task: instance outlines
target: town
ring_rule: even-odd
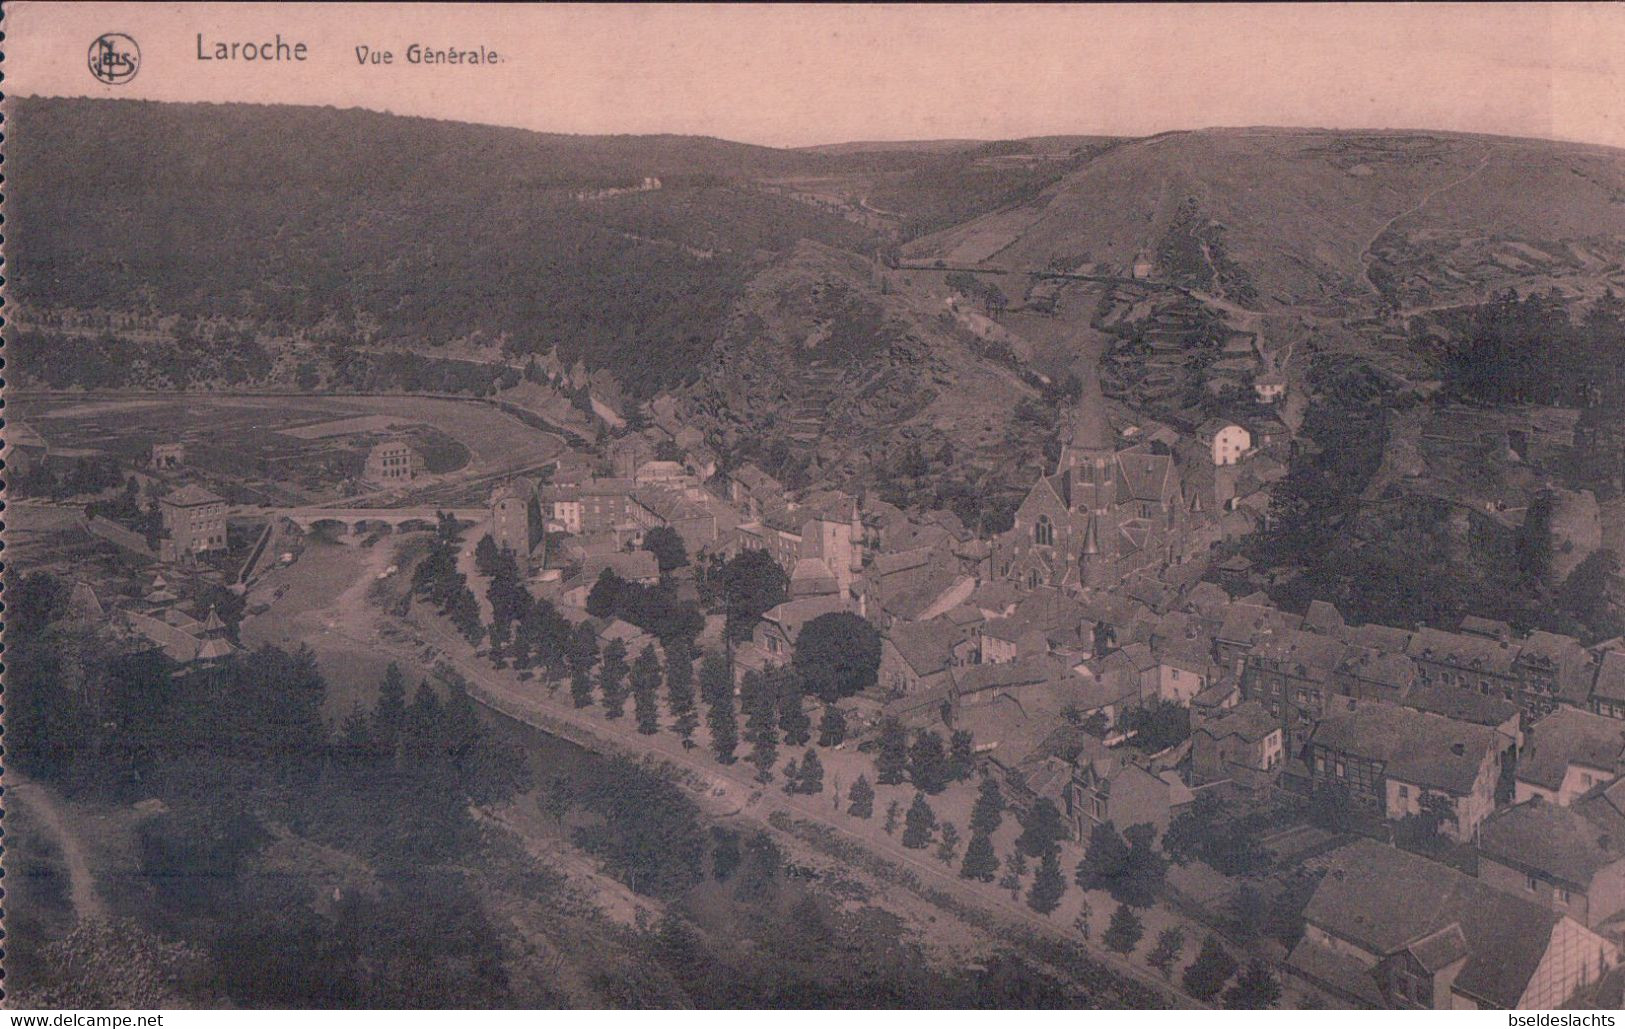
[[[225,499],[246,481],[171,438],[127,457],[52,445],[19,419],[8,424],[8,461],[23,487],[99,496],[75,516],[84,535],[119,555],[87,576],[84,552],[67,555],[62,617],[186,667],[232,660],[252,641],[296,644],[261,632],[305,567],[357,551],[377,634],[415,641],[424,657],[460,670],[473,697],[520,719],[610,733],[614,748],[666,755],[729,791],[796,799],[789,813],[836,826],[883,852],[917,852],[977,895],[1019,905],[1191,1001],[1265,1006],[1290,993],[1332,1005],[1554,1007],[1597,988],[1618,964],[1625,900],[1625,641],[1596,643],[1472,615],[1452,627],[1353,624],[1324,600],[1296,614],[1273,605],[1246,558],[1215,559],[1228,538],[1252,531],[1296,444],[1261,383],[1255,419],[1210,419],[1185,431],[1123,422],[1089,376],[1063,415],[1063,447],[1053,470],[1033,483],[1006,532],[978,537],[949,512],[909,513],[875,495],[818,487],[792,491],[751,462],[732,466],[667,406],[634,416],[594,445],[579,436],[529,474],[433,472],[415,440],[446,440],[393,415],[349,416],[278,430],[321,447],[322,460],[292,457],[278,466],[347,475],[349,496],[275,509]],[[57,427],[158,401],[41,404],[40,424]],[[421,503],[452,485],[485,504]]]
[[[1625,149],[1615,110],[1619,13],[1606,5],[1296,7],[536,5],[301,7],[280,27],[255,9],[126,6],[120,19],[50,2],[26,5],[7,25],[4,416],[5,1007],[23,1010],[736,1011],[1069,1010],[1108,1020],[1142,1011],[1581,1011],[1625,1008]],[[204,53],[261,67],[250,82],[177,80]]]

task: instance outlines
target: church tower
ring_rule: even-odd
[[[1074,410],[1071,442],[1063,448],[1057,473],[1064,478],[1068,506],[1072,512],[1098,514],[1109,511],[1115,501],[1114,435],[1106,416],[1105,402],[1096,373],[1091,372],[1084,382],[1078,403]]]

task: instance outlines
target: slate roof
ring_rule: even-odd
[[[1274,717],[1257,701],[1247,701],[1227,710],[1221,715],[1199,726],[1196,731],[1205,733],[1216,740],[1235,734],[1247,742],[1258,742],[1280,728],[1280,720]]]
[[[1521,649],[1512,644],[1462,633],[1455,633],[1424,627],[1414,635],[1406,651],[1414,659],[1494,675],[1509,676]]]
[[[924,677],[947,668],[951,660],[956,636],[953,627],[934,621],[894,624],[887,635],[892,645],[914,671]]]
[[[1454,988],[1495,1008],[1515,1009],[1548,947],[1553,929],[1562,916],[1536,903],[1497,890],[1439,863],[1367,840],[1359,840],[1320,859],[1327,871],[1304,910],[1305,920],[1383,957],[1416,947],[1431,955],[1437,934],[1456,926],[1466,950],[1466,961],[1454,982]]]
[[[1517,772],[1517,779],[1555,790],[1560,787],[1570,765],[1576,763],[1598,770],[1611,771],[1617,768],[1625,751],[1625,722],[1567,707],[1559,707],[1530,727]]]
[[[1460,796],[1471,793],[1487,753],[1497,746],[1499,735],[1487,727],[1385,703],[1365,703],[1353,711],[1327,716],[1317,725],[1311,737],[1312,742],[1334,750],[1383,763],[1387,777]],[[1458,744],[1462,753],[1454,752]]]
[[[1237,601],[1228,606],[1224,611],[1222,624],[1216,638],[1220,641],[1252,645],[1265,634],[1295,629],[1302,623],[1300,618],[1271,607]]]
[[[1328,680],[1342,662],[1347,650],[1347,645],[1334,638],[1302,630],[1291,630],[1262,638],[1254,647],[1253,654],[1262,659],[1322,681]]]
[[[1501,864],[1526,872],[1536,872],[1581,890],[1587,890],[1597,871],[1625,859],[1625,840],[1585,817],[1580,810],[1534,799],[1494,813],[1480,827],[1479,849],[1481,854]]]
[[[1363,645],[1351,645],[1338,667],[1338,673],[1367,682],[1376,683],[1403,692],[1411,688],[1418,678],[1415,663],[1403,653],[1394,653]]]
[[[1604,653],[1602,660],[1597,672],[1592,694],[1596,698],[1618,702],[1625,702],[1625,651],[1609,651]]]
[[[179,507],[191,507],[214,503],[225,503],[222,498],[203,488],[194,484],[189,484],[160,497],[161,503]]]
[[[1482,695],[1475,690],[1444,686],[1415,687],[1400,702],[1403,706],[1482,726],[1496,727],[1519,715],[1520,708],[1512,702],[1498,697]]]

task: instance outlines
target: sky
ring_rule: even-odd
[[[1137,135],[1210,126],[1277,125],[1334,128],[1423,128],[1577,140],[1625,147],[1625,4],[1001,5],[898,6],[98,4],[10,3],[6,4],[6,93],[326,105],[572,133],[682,133],[786,147],[866,139],[1007,138],[1051,134]],[[85,58],[91,42],[104,32],[124,32],[140,45],[141,67],[129,82],[108,86],[91,75]],[[200,61],[197,44],[271,41],[306,42],[306,62]],[[407,63],[408,45],[496,51],[497,63],[453,66]],[[393,64],[361,64],[355,48],[391,51]]]

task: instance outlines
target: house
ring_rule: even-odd
[[[1618,720],[1568,707],[1560,707],[1528,728],[1517,771],[1514,800],[1519,803],[1537,796],[1559,806],[1567,806],[1576,798],[1598,785],[1610,782],[1625,771],[1625,725]]]
[[[1210,684],[1219,678],[1221,672],[1205,648],[1197,641],[1180,641],[1170,643],[1156,651],[1157,667],[1157,680],[1154,696],[1162,701],[1186,705]]]
[[[1324,873],[1303,911],[1305,933],[1287,959],[1288,968],[1353,1006],[1374,1008],[1469,1009],[1560,1008],[1579,988],[1595,982],[1618,961],[1617,946],[1574,919],[1528,899],[1505,893],[1435,861],[1362,839],[1318,859]]]
[[[1600,715],[1615,719],[1625,719],[1625,651],[1609,650],[1602,655],[1589,696],[1591,710]]]
[[[175,662],[186,663],[215,660],[233,655],[239,650],[228,638],[226,626],[211,607],[205,620],[200,622],[177,607],[170,607],[144,611],[132,607],[119,610],[119,617],[126,628],[145,637]]]
[[[927,622],[894,624],[883,639],[878,683],[887,691],[900,694],[915,693],[942,685],[949,681],[949,669],[953,662],[953,647],[957,639],[951,627],[937,620]]]
[[[1109,752],[1091,757],[1081,757],[1068,783],[1064,813],[1070,818],[1074,839],[1087,844],[1095,825],[1111,823],[1119,832],[1143,823],[1153,826],[1155,840],[1160,840],[1172,818],[1195,798],[1193,793],[1170,771],[1160,775]]]
[[[1252,450],[1252,434],[1243,426],[1220,419],[1208,419],[1197,428],[1197,438],[1207,447],[1213,466],[1225,466],[1237,464]]]
[[[1229,673],[1238,677],[1243,674],[1246,657],[1260,640],[1275,633],[1296,629],[1301,625],[1301,618],[1281,611],[1273,607],[1238,600],[1227,606],[1222,613],[1220,627],[1214,638],[1215,652],[1221,666]]]
[[[1398,704],[1418,683],[1418,673],[1414,662],[1402,652],[1394,652],[1376,647],[1356,643],[1349,646],[1332,677],[1332,685],[1338,695]]]
[[[1359,703],[1356,708],[1323,718],[1310,736],[1306,756],[1314,788],[1341,788],[1354,806],[1393,820],[1431,813],[1440,816],[1439,831],[1460,843],[1473,839],[1479,824],[1492,812],[1504,741],[1497,730],[1412,709],[1377,703]]]
[[[365,460],[362,476],[364,482],[375,485],[389,486],[407,483],[422,473],[424,466],[423,458],[404,440],[394,439],[383,441],[373,446]]]
[[[1310,727],[1325,714],[1336,692],[1334,677],[1349,649],[1341,640],[1298,629],[1262,636],[1246,657],[1241,683],[1245,697],[1259,700],[1282,720],[1289,734],[1286,744],[1290,752],[1296,753]]]
[[[1526,697],[1516,668],[1521,648],[1512,642],[1466,633],[1455,633],[1424,627],[1415,632],[1406,651],[1417,665],[1420,679],[1425,684],[1441,684],[1505,697],[1519,702],[1532,717],[1539,717],[1556,705],[1555,695],[1549,692],[1538,698]]]
[[[680,486],[697,484],[683,464],[677,461],[648,460],[641,463],[635,468],[632,476],[636,485],[663,485]]]
[[[795,642],[804,624],[824,614],[851,611],[851,605],[840,596],[827,595],[789,600],[767,611],[754,628],[751,640],[751,653],[740,653],[737,663],[741,668],[785,664],[789,663],[793,655]]]
[[[224,499],[197,485],[187,485],[160,498],[159,503],[163,528],[166,536],[161,542],[162,560],[173,561],[201,553],[226,549],[226,503]]]
[[[1522,743],[1521,713],[1517,705],[1502,698],[1485,696],[1444,686],[1417,686],[1408,692],[1399,703],[1404,707],[1435,714],[1455,720],[1493,728],[1502,738],[1507,759],[1513,757],[1509,751]]]
[[[1500,890],[1537,901],[1557,913],[1568,915],[1589,928],[1603,930],[1604,925],[1625,911],[1625,838],[1607,822],[1586,817],[1583,802],[1565,808],[1536,798],[1494,813],[1480,828],[1478,878]],[[1612,926],[1612,935],[1617,939],[1622,926]],[[1616,823],[1621,813],[1610,807]]]
[[[1256,701],[1250,701],[1222,711],[1195,726],[1191,738],[1191,781],[1195,784],[1219,781],[1231,778],[1237,768],[1267,773],[1278,767],[1284,760],[1283,734],[1278,720]]]
[[[491,536],[498,549],[513,555],[522,573],[530,571],[532,554],[541,542],[543,526],[541,515],[541,502],[532,481],[521,479],[504,483],[493,490],[490,503],[492,521]]]
[[[754,464],[747,463],[728,474],[728,500],[751,517],[760,517],[763,511],[784,503],[787,492],[781,483]]]

